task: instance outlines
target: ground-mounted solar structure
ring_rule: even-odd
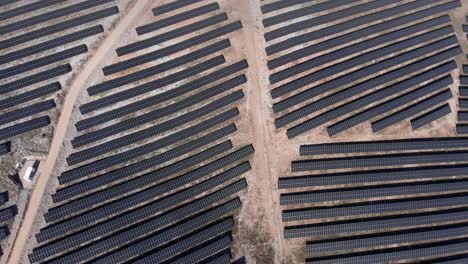
[[[99,43],[99,38],[114,20],[119,17],[119,8],[126,6],[111,0],[90,0],[80,1],[47,0],[43,1],[17,1],[7,2],[1,7],[0,16],[0,144],[7,144],[9,151],[14,157],[2,162],[2,167],[8,171],[13,169],[14,164],[9,164],[18,160],[27,159],[29,154],[47,152],[51,135],[62,105],[63,98],[73,77],[74,70],[80,69],[92,45]]]
[[[66,158],[67,169],[58,176],[58,188],[52,196],[53,205],[44,216],[46,224],[36,236],[37,245],[29,256],[30,263],[78,263],[82,262],[103,263],[115,262],[154,263],[225,263],[234,258],[230,249],[234,238],[235,216],[243,204],[237,196],[249,188],[244,174],[251,170],[250,158],[256,152],[251,144],[240,144],[233,138],[239,132],[236,122],[243,113],[236,107],[245,100],[247,78],[245,73],[249,66],[245,58],[233,58],[230,36],[242,30],[242,23],[228,17],[216,1],[205,1],[204,5],[179,12],[176,7],[159,6],[153,9],[154,19],[150,24],[136,26],[131,31],[146,38],[116,47],[117,62],[102,66],[103,81],[91,85],[84,91],[90,98],[77,109],[83,116],[75,125],[77,135],[70,143],[74,151]],[[158,15],[161,9],[171,13],[163,19]],[[185,27],[179,26],[188,20],[195,22]]]
[[[413,261],[424,259],[429,263],[441,263],[451,260],[461,263],[466,262],[466,248],[467,221],[466,208],[468,200],[466,196],[466,160],[462,158],[466,150],[467,137],[440,138],[347,142],[304,145],[300,147],[300,159],[292,162],[291,167],[293,175],[279,179],[278,186],[281,191],[280,201],[283,208],[282,217],[285,225],[284,234],[287,239],[306,239],[306,263],[385,263],[394,261],[409,260]]]
[[[448,88],[453,81],[449,73],[456,68],[454,57],[462,53],[448,13],[461,5],[460,1],[402,1],[398,0],[365,2],[349,0],[337,1],[278,1],[262,4],[263,21],[270,74],[269,78],[276,128],[286,128],[288,137],[292,138],[307,133],[316,128],[325,127],[328,134],[334,136],[360,124],[370,122],[372,131],[376,133],[408,119],[415,130],[448,114],[449,110],[447,103],[454,96]]]

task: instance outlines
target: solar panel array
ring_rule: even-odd
[[[450,113],[447,101],[453,96],[448,88],[453,81],[449,73],[457,67],[453,59],[462,52],[447,13],[460,6],[460,1],[417,0],[413,1],[389,0],[376,1],[342,0],[331,1],[281,0],[265,3],[261,6],[270,74],[270,85],[276,128],[286,128],[288,138],[293,138],[317,128],[325,128],[331,137],[358,125],[370,122],[374,133],[404,121],[410,121],[413,129],[417,129]]]
[[[56,106],[57,96],[63,88],[57,78],[66,75],[70,75],[72,68],[69,62],[75,57],[82,56],[88,52],[88,46],[80,43],[90,41],[89,37],[97,35],[103,32],[103,27],[99,24],[104,18],[116,15],[120,12],[112,0],[88,0],[76,1],[54,0],[46,0],[42,1],[2,1],[4,8],[0,13],[0,18],[2,22],[0,26],[0,69],[0,144],[10,144],[11,139],[25,133],[52,125]]]
[[[254,152],[253,145],[233,142],[238,129],[235,123],[242,114],[237,107],[243,99],[248,64],[245,59],[232,59],[227,56],[232,50],[230,36],[243,29],[240,21],[232,21],[216,2],[205,1],[191,7],[196,1],[183,0],[156,7],[154,22],[135,28],[142,39],[118,48],[115,53],[121,60],[103,68],[104,81],[94,84],[87,89],[89,100],[78,108],[83,117],[76,124],[77,136],[70,142],[74,150],[67,158],[68,168],[58,178],[59,186],[52,196],[53,205],[44,216],[46,224],[36,236],[37,246],[29,256],[31,263],[79,263],[83,262],[102,263],[120,262],[143,263],[230,263],[234,218],[242,204],[238,194],[247,189],[247,182],[243,175],[251,169],[249,161]],[[161,19],[159,13],[169,14]],[[184,25],[190,19],[193,25]]]
[[[457,134],[468,134],[468,111],[466,103],[468,96],[468,81],[465,73],[468,72],[468,65],[464,64],[460,70],[460,76],[459,91],[458,104],[457,121],[456,130]],[[462,26],[463,32],[468,33],[468,25],[464,24]],[[468,15],[464,20],[468,21]],[[466,55],[465,56],[466,61]]]
[[[10,234],[11,227],[17,214],[18,214],[18,210],[17,206],[10,201],[9,196],[10,194],[6,191],[1,191],[0,194],[0,256],[2,256],[4,252],[3,251],[3,247],[5,246]]]
[[[468,137],[454,137],[450,138],[429,138],[327,143],[300,146],[301,159],[291,162],[292,176],[279,178],[280,202],[283,209],[282,216],[285,225],[284,234],[286,239],[294,239],[298,238],[306,240],[306,263],[385,263],[405,260],[409,263],[416,263],[418,259],[425,258],[428,263],[444,263],[443,261],[458,261],[464,263],[468,246],[468,164],[464,156],[468,148]]]

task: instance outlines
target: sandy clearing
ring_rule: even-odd
[[[50,180],[57,157],[60,153],[72,113],[74,109],[77,98],[80,94],[84,85],[88,79],[112,50],[114,43],[118,41],[121,34],[125,32],[131,23],[146,10],[152,6],[150,1],[139,0],[135,2],[124,19],[119,22],[115,28],[106,38],[95,54],[72,83],[64,102],[62,111],[56,127],[48,157],[38,173],[38,180],[31,195],[30,201],[27,206],[25,214],[17,236],[15,245],[13,247],[8,263],[20,263],[24,250],[31,235],[31,231],[39,209],[41,205],[41,200]]]

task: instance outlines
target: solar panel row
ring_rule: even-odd
[[[166,41],[180,37],[194,32],[217,24],[227,20],[228,18],[224,12],[223,14],[216,15],[193,23],[183,27],[168,31],[162,33],[152,37],[126,45],[116,49],[118,56],[123,56],[133,52],[137,51],[157,45]]]
[[[105,75],[111,74],[152,61],[157,60],[170,55],[190,48],[218,38],[242,28],[242,24],[238,21],[198,35],[194,37],[160,49],[122,61],[112,65],[103,68]],[[229,39],[212,44],[204,49],[216,49],[213,52],[227,48],[230,46]],[[98,88],[89,89],[89,91],[95,90],[99,91]]]
[[[57,4],[67,1],[65,0],[45,0],[41,1],[38,1],[28,4],[23,5],[19,7],[11,9],[7,11],[0,13],[0,21],[8,19],[34,11],[48,7]],[[6,0],[6,5],[12,3],[17,1],[12,1]],[[4,2],[3,0],[2,3]]]
[[[89,50],[86,45],[81,45],[55,53],[51,55],[45,56],[38,59],[31,60],[27,62],[6,68],[0,69],[0,80],[24,73],[29,71],[55,63],[81,54],[85,53]]]
[[[0,100],[0,110],[4,110],[8,108],[16,106],[42,97],[45,96],[52,94],[61,90],[61,86],[59,82],[56,82],[49,84],[30,91],[24,92],[24,93]]]
[[[35,16],[31,17],[2,26],[0,26],[0,34],[7,34],[24,28],[42,23],[65,16],[69,16],[75,13],[83,11],[87,9],[93,8],[107,3],[112,2],[112,0],[89,0],[72,5]],[[40,7],[44,8],[43,5]]]
[[[11,144],[10,142],[6,142],[8,143],[0,144],[0,157],[7,154],[11,151]],[[1,196],[0,199],[0,204],[4,204],[1,202],[3,201]]]
[[[0,41],[0,50],[8,48],[31,41],[35,40],[42,37],[69,29],[88,23],[110,16],[120,13],[117,7],[111,7],[105,9],[94,12],[56,24],[46,27],[35,30],[22,34]]]
[[[342,116],[346,115],[359,109],[389,97],[394,96],[422,83],[435,78],[456,68],[456,64],[453,60],[449,62],[441,65],[409,78],[388,86],[382,89],[367,94],[317,115],[290,129],[292,135],[304,131],[310,130]],[[359,94],[406,75],[409,72],[417,71],[423,67],[428,67],[434,63],[434,59],[444,59],[437,55],[428,58],[371,79],[318,100],[276,119],[275,124],[278,128],[286,125],[302,117],[319,110],[337,103],[353,96]],[[445,81],[449,86],[453,81],[450,76],[445,76],[442,81]]]
[[[263,14],[269,13],[280,9],[286,8],[291,6],[309,2],[311,0],[280,0],[282,1],[278,1],[271,3],[265,4],[261,6],[261,10]]]
[[[206,5],[180,13],[176,15],[165,18],[143,26],[137,27],[136,30],[138,35],[145,34],[168,27],[177,23],[209,13],[219,9],[219,5],[215,2],[216,3],[210,3]]]
[[[449,105],[450,104],[443,104],[443,105],[415,118],[410,120],[413,130],[415,130],[423,126],[433,122],[451,113],[451,109]]]
[[[172,11],[179,9],[183,7],[191,5],[201,1],[203,0],[178,0],[170,3],[165,4],[155,8],[152,10],[154,15],[159,15]]]
[[[18,135],[37,129],[48,126],[50,123],[50,118],[46,116],[42,117],[41,117],[10,126],[2,129],[0,129],[0,141],[5,140]]]
[[[14,218],[18,212],[18,209],[16,205],[12,205],[4,209],[0,210],[0,223],[4,223],[6,222],[13,221]]]
[[[56,105],[53,99],[49,99],[51,100],[44,101],[11,111],[4,114],[0,115],[0,126],[23,119],[48,110],[53,109],[57,106]]]
[[[49,40],[43,42],[32,46],[21,49],[16,50],[9,53],[4,54],[0,55],[0,64],[4,64],[30,56],[53,48],[62,46],[69,43],[92,36],[103,32],[104,30],[102,26],[98,25],[78,31],[65,35]]]

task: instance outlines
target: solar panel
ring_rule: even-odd
[[[27,121],[11,126],[1,129],[0,130],[0,141],[31,131],[37,129],[50,125],[50,121],[49,117],[45,116],[41,117]]]
[[[301,4],[306,3],[311,1],[309,0],[280,0],[282,1],[278,1],[271,3],[265,4],[261,6],[261,10],[263,14],[266,14],[274,11],[292,6]]]
[[[279,179],[278,184],[278,189],[295,188],[316,187],[320,186],[331,185],[354,184],[359,183],[374,183],[384,181],[396,181],[415,180],[434,177],[444,177],[463,176],[468,175],[468,165],[442,165],[440,166],[430,166],[407,168],[398,168],[358,171],[339,173],[322,173],[318,175],[312,175],[289,177],[284,177]]]
[[[422,43],[453,32],[453,28],[449,26],[441,28],[409,38],[407,37],[420,31],[427,30],[435,26],[439,25],[440,21],[427,21],[389,33],[336,50],[311,59],[270,75],[270,82],[274,84],[315,68],[333,62],[338,59],[345,58],[354,54],[359,54],[359,55],[344,61],[309,74],[308,80],[313,80],[324,79],[329,76],[340,73],[355,67],[369,63],[387,56],[417,45],[416,43]],[[402,40],[378,49],[373,49],[396,40]],[[370,48],[374,50],[363,53]],[[311,76],[318,75],[315,79]],[[403,40],[400,38],[408,38]],[[400,51],[397,47],[401,47]]]
[[[225,264],[230,263],[231,256],[229,248],[223,252],[220,252],[217,256],[211,257],[203,262],[206,264]]]
[[[2,192],[0,192],[0,206],[4,205],[5,203],[9,201],[9,196],[8,192],[4,191]],[[4,145],[0,145],[0,148],[4,149],[7,148],[7,149],[9,148],[8,144],[2,144]]]
[[[459,192],[468,187],[468,182],[458,181],[445,183],[432,182],[426,183],[422,182],[418,182],[395,184],[387,186],[374,186],[358,187],[347,189],[324,190],[305,192],[280,194],[280,204],[283,205],[299,204],[304,203],[314,203],[330,201],[343,200],[341,201],[349,200],[377,198],[383,199],[387,196],[398,196],[424,194],[434,192]]]
[[[222,64],[225,63],[225,58],[221,55],[205,61],[195,66],[157,80],[129,89],[125,89],[126,94],[132,94],[133,97],[155,89],[160,88],[170,83],[185,79],[193,75]],[[88,88],[88,94],[91,96],[111,90],[121,86],[153,76],[153,73],[157,73],[161,70],[159,64],[151,67],[120,77],[109,80],[97,85]],[[113,98],[122,94],[125,92],[120,92],[92,102],[86,105],[100,105],[94,109],[98,109],[108,105],[100,102],[110,99],[107,98]],[[85,106],[80,108],[83,114],[90,112]],[[164,83],[158,85],[155,83]],[[121,102],[124,98],[119,99]],[[128,97],[124,99],[130,98]]]
[[[0,223],[6,222],[9,221],[13,221],[14,218],[18,212],[17,206],[15,205],[13,205],[1,210],[0,211]]]
[[[384,233],[383,230],[391,228],[400,229],[417,229],[424,225],[439,225],[443,223],[453,223],[457,221],[466,221],[468,214],[465,209],[464,211],[459,211],[449,210],[434,212],[418,215],[396,216],[384,218],[378,218],[360,219],[353,221],[348,221],[336,222],[329,224],[324,223],[313,225],[291,226],[285,227],[284,235],[286,239],[304,237],[316,237],[313,239],[321,239],[331,235],[338,237],[350,237],[359,235],[354,232],[369,231]]]
[[[122,71],[130,67],[135,67],[142,64],[159,59],[196,46],[212,40],[242,28],[242,24],[238,21],[215,29],[198,35],[194,37],[160,49],[122,61],[110,66],[104,68],[105,75],[111,74],[120,71]],[[229,40],[224,40],[210,45],[205,49],[214,49],[213,53],[220,50],[227,48],[230,46]]]
[[[24,93],[9,97],[2,100],[0,100],[0,110],[4,110],[8,108],[16,106],[39,98],[53,93],[61,90],[61,86],[59,82],[55,82],[50,84],[40,87],[36,89],[25,92]]]
[[[0,69],[0,79],[3,79],[17,75],[42,67],[73,57],[88,52],[86,45],[81,45],[75,47],[58,52],[51,55],[45,56],[38,59],[28,61],[28,62],[20,64],[6,68]]]
[[[370,65],[343,76],[334,79],[319,85],[314,86],[313,89],[309,89],[308,91],[313,91],[314,96],[320,95],[327,91],[332,90],[373,74],[387,68],[393,67],[406,61],[412,60],[430,53],[438,51],[452,45],[457,44],[456,39],[453,35],[430,44],[398,55],[387,59],[378,63]],[[320,80],[318,73],[310,74],[274,89],[271,92],[272,97],[275,98],[285,95],[310,84],[311,83]],[[461,50],[458,46],[453,49]],[[329,86],[333,83],[335,86],[331,87]],[[301,96],[305,93],[303,92]]]
[[[9,233],[8,227],[7,226],[4,226],[0,227],[0,242],[1,242],[7,238]]]
[[[168,12],[173,11],[180,8],[202,1],[203,0],[179,0],[169,3],[165,4],[153,9],[153,11],[152,9],[154,15],[160,15]]]
[[[130,53],[154,46],[163,42],[183,36],[194,32],[217,24],[227,20],[228,19],[227,14],[223,13],[218,15],[213,16],[176,29],[167,31],[152,37],[147,38],[124,46],[116,49],[118,56],[123,56]]]
[[[40,82],[62,75],[71,72],[72,68],[70,64],[66,64],[60,66],[31,75],[2,85],[0,85],[0,94],[5,94],[10,92],[15,91],[33,84]]]
[[[46,246],[35,249],[30,257],[31,261],[34,261],[46,258],[62,251],[87,242],[91,242],[93,238],[101,236],[109,232],[113,232],[129,225],[133,225],[145,217],[153,215],[157,212],[167,209],[159,202],[155,202],[129,213],[121,215],[108,221],[104,224],[97,225],[80,233],[66,237]],[[158,224],[154,226],[154,229],[159,229],[171,223],[179,221],[186,218],[195,213],[200,211],[214,203],[218,202],[246,188],[247,184],[245,180],[241,180],[213,193],[176,208],[163,214],[159,214],[153,221],[157,221]],[[37,236],[38,241],[44,241],[60,234],[62,232],[53,233],[51,228],[43,229]],[[183,198],[188,199],[189,197]]]
[[[165,92],[167,93],[160,94],[135,102],[128,105],[105,112],[80,121],[76,125],[78,132],[104,123],[117,118],[130,114],[143,109],[147,107],[151,107],[166,101],[177,96],[185,91],[180,90],[176,89]],[[223,82],[217,85],[213,88],[225,90],[241,85],[247,82],[245,75],[241,75]],[[194,92],[193,88],[190,92]],[[184,89],[185,87],[179,88]],[[169,106],[163,107],[165,108]]]
[[[218,3],[209,3],[209,4],[198,7],[169,17],[162,19],[156,21],[146,25],[138,27],[136,29],[138,35],[149,33],[153,31],[159,30],[184,21],[193,18],[212,12],[219,9]]]
[[[351,157],[322,159],[318,159],[299,161],[294,161],[291,166],[293,172],[309,171],[316,170],[361,168],[368,167],[396,166],[416,164],[451,162],[464,162],[464,158],[468,155],[468,152],[464,151],[448,151],[446,152],[423,152],[415,153],[397,154]]]
[[[457,134],[468,134],[468,125],[462,124],[457,124],[456,127]]]
[[[278,67],[306,56],[309,54],[319,53],[327,50],[336,47],[349,43],[352,43],[363,38],[367,38],[373,34],[382,32],[400,27],[400,26],[411,22],[429,17],[442,12],[451,10],[453,3],[439,5],[429,8],[407,15],[364,28],[348,33],[339,35],[331,39],[325,40],[315,44],[293,51],[289,53],[269,60],[267,64],[270,70]],[[437,18],[433,21],[438,21],[442,24],[449,23],[451,18],[447,15]]]
[[[9,33],[31,26],[46,22],[55,19],[62,17],[71,15],[78,12],[111,2],[113,0],[90,0],[58,9],[45,13],[14,22],[0,27],[0,34],[5,34]]]
[[[111,7],[96,12],[87,14],[83,16],[71,19],[63,22],[39,29],[15,36],[6,40],[0,41],[0,50],[8,48],[46,36],[52,34],[76,27],[80,25],[88,23],[100,19],[120,13],[117,7]]]
[[[29,13],[30,12],[45,8],[59,3],[65,2],[67,0],[41,0],[43,1],[38,1],[15,8],[9,10],[4,12],[0,13],[0,21],[9,19],[18,16]],[[6,1],[6,5],[18,1],[12,1],[6,0],[1,2],[2,3]]]
[[[0,115],[0,126],[13,122],[17,121],[36,114],[47,111],[48,110],[53,109],[57,106],[56,105],[53,99],[49,99],[51,100],[44,101],[11,111]]]
[[[449,105],[450,104],[443,104],[443,105],[432,110],[422,115],[410,120],[413,130],[415,130],[423,126],[433,122],[451,113],[451,109]]]
[[[317,207],[311,207],[298,209],[284,210],[282,215],[283,221],[300,221],[312,219],[319,220],[328,218],[343,217],[369,218],[368,214],[376,215],[374,214],[401,214],[401,211],[408,211],[441,207],[458,206],[468,206],[468,198],[465,196],[445,197],[437,194],[436,196],[427,198],[413,198],[394,200],[370,201],[364,201],[358,204],[336,205]]]
[[[462,96],[468,96],[468,87],[459,86],[459,95]]]
[[[68,34],[25,48],[16,50],[6,54],[0,55],[0,64],[4,64],[7,63],[48,50],[53,48],[62,46],[69,43],[85,38],[101,33],[104,31],[102,26],[98,25]]]
[[[344,142],[302,145],[300,147],[300,155],[303,156],[329,154],[349,153],[370,152],[406,151],[411,150],[430,150],[450,148],[468,148],[468,137],[432,137],[430,138],[419,138],[405,139],[387,140],[365,141]]]
[[[468,121],[468,111],[458,111],[457,114],[457,120],[460,121]]]
[[[212,240],[197,248],[189,251],[190,253],[183,256],[174,260],[173,263],[177,263],[182,264],[189,263],[190,261],[197,262],[197,263],[207,258],[208,257],[213,255],[230,247],[232,242],[231,238],[228,236],[222,236],[222,237]]]
[[[426,5],[440,3],[436,0],[422,1],[411,2],[377,12],[346,21],[339,24],[317,30],[290,38],[286,40],[267,46],[266,51],[269,56],[297,45],[336,34],[340,34],[344,31],[370,24],[370,23],[374,24],[383,18],[398,15],[413,9],[419,8]],[[458,1],[454,1],[447,4],[446,8],[452,9],[460,7],[461,3]],[[382,6],[393,4],[399,2],[398,0],[386,0],[377,2]]]
[[[167,61],[159,65],[153,73],[156,74],[171,70],[181,66],[188,63],[212,54],[227,48],[231,46],[229,39],[225,39],[209,45],[203,48],[193,51],[185,55],[179,57],[172,60]],[[168,56],[183,49],[179,42],[178,44],[160,49],[154,52],[123,61],[107,66],[103,68],[104,75],[108,75],[127,70],[132,67],[135,67],[152,61],[156,61],[166,56]]]
[[[1,156],[5,155],[11,151],[11,144],[10,142],[6,142],[8,143],[0,144],[0,156]],[[2,198],[0,195],[0,205],[4,203],[2,203]]]
[[[414,90],[408,93],[404,94],[380,104],[370,108],[362,112],[342,120],[332,125],[327,128],[329,135],[335,135],[345,130],[383,114],[387,113],[387,112],[412,102],[428,94],[434,93],[446,85],[442,82],[435,82]],[[441,95],[440,92],[435,99],[444,101],[451,97],[451,93],[449,92],[443,91]]]
[[[379,131],[406,119],[407,118],[414,116],[425,110],[429,109],[452,98],[453,96],[450,89],[447,89],[431,96],[415,104],[402,109],[392,114],[372,123],[371,124],[373,132]]]

